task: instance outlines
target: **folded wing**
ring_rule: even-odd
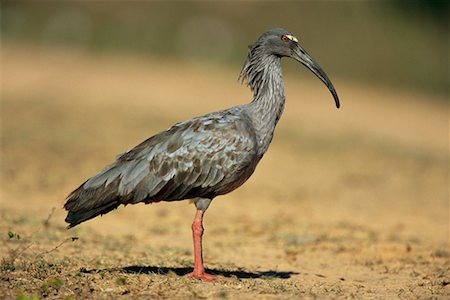
[[[219,112],[177,124],[169,129],[154,136],[119,156],[116,161],[91,178],[70,194],[64,207],[69,211],[66,221],[72,227],[82,222],[115,209],[121,204],[127,205],[142,202],[148,203],[160,201],[170,201],[201,197],[212,198],[218,195],[226,193],[238,187],[251,175],[257,162],[256,151],[256,141],[250,124],[245,116],[236,116],[231,113]]]

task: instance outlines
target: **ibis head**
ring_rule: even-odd
[[[299,42],[297,38],[285,29],[275,28],[276,29],[271,29],[262,34],[254,44],[250,46],[250,51],[257,49],[262,50],[266,53],[280,57],[290,57],[301,63],[314,73],[327,87],[330,91],[334,99],[337,108],[340,107],[339,99],[335,89],[331,81],[323,70],[299,44]]]

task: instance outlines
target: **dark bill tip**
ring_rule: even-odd
[[[308,53],[299,46],[297,46],[293,53],[292,57],[304,65],[314,73],[327,87],[331,93],[334,99],[337,108],[340,108],[340,103],[339,98],[335,89],[331,81],[326,74],[322,69],[311,57]]]
[[[333,96],[335,102],[336,108],[340,109],[340,103],[339,98],[336,91],[335,91],[334,87],[331,83],[331,80],[330,82],[330,86],[327,85],[328,88]]]

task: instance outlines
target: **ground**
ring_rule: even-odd
[[[333,80],[342,102],[342,108],[337,110],[326,87],[303,67],[291,61],[289,71],[285,73],[287,104],[270,149],[249,181],[231,194],[216,198],[205,215],[204,249],[206,266],[211,272],[226,276],[226,281],[208,283],[180,276],[192,270],[193,262],[190,226],[196,209],[189,201],[127,206],[69,230],[65,229],[63,205],[65,197],[82,182],[113,160],[115,156],[178,121],[248,101],[252,95],[236,82],[238,68],[117,54],[105,55],[6,43],[2,47],[2,195],[0,205],[0,298],[176,298],[273,299],[324,298],[361,298],[444,299],[450,296],[448,232],[448,103],[440,97],[365,85],[340,79]]]

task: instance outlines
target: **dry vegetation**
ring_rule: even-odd
[[[2,45],[2,195],[0,207],[0,298],[32,299],[37,298],[229,298],[412,298],[444,299],[450,296],[448,233],[448,120],[447,102],[415,94],[366,86],[357,86],[334,80],[343,104],[341,111],[336,110],[326,88],[305,70],[286,74],[287,106],[271,148],[248,183],[234,193],[216,199],[206,214],[205,261],[212,272],[229,277],[225,282],[206,283],[180,276],[188,272],[193,264],[190,227],[195,208],[187,202],[127,206],[69,231],[65,229],[62,205],[65,197],[72,189],[112,160],[113,156],[177,121],[246,101],[250,98],[249,92],[234,81],[239,70],[123,56],[95,56],[62,50],[13,45]]]

